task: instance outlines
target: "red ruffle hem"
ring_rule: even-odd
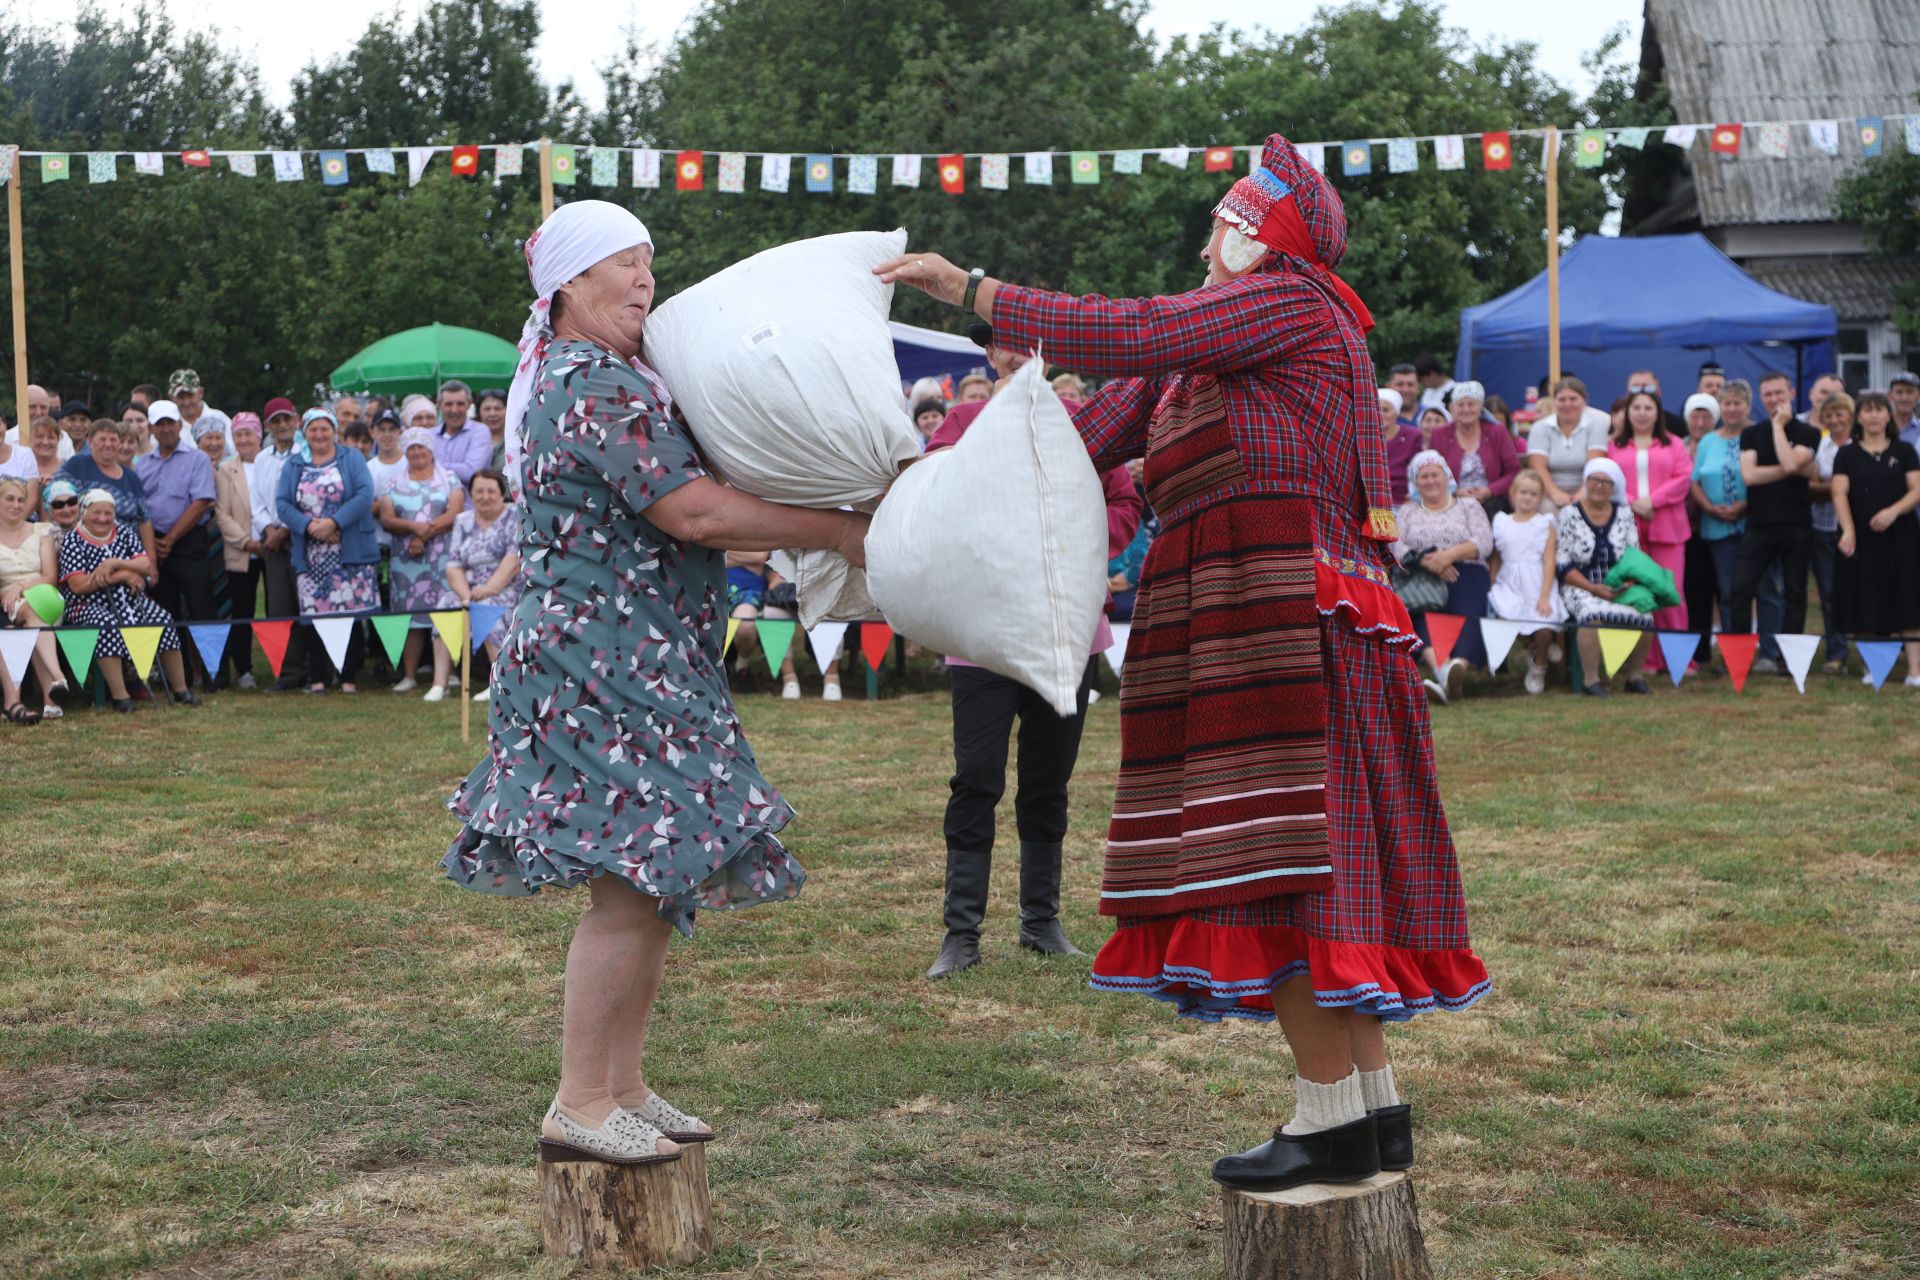
[[[1390,645],[1401,646],[1411,655],[1423,647],[1403,602],[1393,590],[1386,571],[1350,558],[1336,557],[1324,549],[1316,547],[1315,568],[1316,606],[1321,616],[1337,619],[1349,632],[1372,637]]]

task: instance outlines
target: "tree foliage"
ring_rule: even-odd
[[[876,195],[849,194],[843,160],[833,195],[805,194],[797,165],[789,194],[760,193],[757,153],[1012,152],[1040,150],[1253,142],[1276,130],[1308,140],[1436,134],[1581,119],[1588,106],[1540,73],[1532,46],[1495,39],[1478,45],[1444,23],[1436,0],[1322,9],[1298,34],[1218,30],[1161,50],[1141,29],[1143,0],[959,0],[931,7],[902,0],[708,0],[666,47],[616,50],[602,68],[606,106],[589,114],[570,85],[544,86],[531,59],[540,26],[535,0],[433,0],[417,18],[378,17],[346,48],[321,52],[292,82],[285,110],[270,107],[253,68],[221,50],[218,34],[182,33],[154,0],[121,19],[84,7],[64,38],[0,18],[0,131],[30,149],[322,148],[557,138],[595,144],[749,152],[747,192],[701,194],[576,186],[561,198],[613,198],[632,205],[654,232],[664,295],[767,245],[846,229],[908,227],[913,242],[1024,283],[1115,295],[1185,290],[1201,278],[1197,255],[1226,176],[1146,160],[1143,173],[1073,186],[1062,163],[1053,183],[982,192],[972,163],[965,195],[942,194],[930,164],[916,189],[894,188],[883,163]],[[349,187],[243,178],[217,167],[94,185],[78,180],[43,187],[30,161],[24,174],[31,363],[36,380],[99,405],[182,364],[200,369],[216,403],[239,407],[279,393],[307,397],[337,363],[387,332],[436,320],[514,334],[526,297],[519,241],[537,220],[538,186],[530,156],[525,178],[454,180],[440,159],[419,186],[354,167]],[[1452,346],[1458,310],[1521,283],[1543,264],[1540,149],[1522,144],[1512,173],[1435,172],[1430,150],[1417,173],[1332,179],[1347,207],[1352,240],[1341,270],[1375,311],[1374,354],[1384,360]],[[1561,166],[1563,226],[1587,234],[1606,213],[1605,176]],[[957,317],[917,295],[900,296],[901,318],[951,329]]]
[[[1863,225],[1873,245],[1883,254],[1898,256],[1920,255],[1920,156],[1887,148],[1880,157],[1864,161],[1836,185],[1834,208],[1837,219]],[[1898,311],[1895,320],[1908,332],[1920,331],[1920,284],[1908,284],[1897,291]]]

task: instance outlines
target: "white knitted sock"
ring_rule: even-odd
[[[1388,1065],[1375,1072],[1358,1072],[1365,1106],[1369,1112],[1384,1107],[1399,1105],[1400,1099],[1395,1087],[1392,1067]]]
[[[1362,1093],[1360,1072],[1353,1070],[1342,1080],[1332,1084],[1320,1084],[1296,1075],[1297,1104],[1295,1117],[1282,1127],[1283,1134],[1298,1136],[1334,1128],[1363,1119],[1367,1111]]]

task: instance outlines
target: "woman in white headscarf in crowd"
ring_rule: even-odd
[[[1578,628],[1577,642],[1587,694],[1605,697],[1608,688],[1598,636],[1598,627],[1649,629],[1653,617],[1616,600],[1621,590],[1607,587],[1604,580],[1629,549],[1639,549],[1640,541],[1635,515],[1625,496],[1626,480],[1619,465],[1607,457],[1587,462],[1580,499],[1560,511],[1556,533],[1556,563],[1562,597],[1569,617]],[[1652,633],[1648,629],[1623,665],[1626,692],[1642,694],[1652,692],[1641,674],[1651,646]]]
[[[431,430],[437,426],[439,416],[437,407],[429,397],[419,394],[411,394],[403,401],[399,413],[400,422],[403,430],[416,427]]]
[[[696,913],[795,897],[805,875],[777,837],[793,812],[761,774],[739,728],[722,666],[727,597],[724,549],[829,548],[863,565],[866,515],[778,506],[723,486],[708,474],[686,426],[671,416],[667,387],[638,357],[654,291],[653,244],[645,226],[622,206],[591,200],[565,204],[527,242],[535,299],[520,343],[522,359],[509,393],[506,444],[525,502],[521,552],[527,579],[493,674],[487,754],[449,803],[464,824],[443,865],[465,887],[512,896],[587,883],[592,898],[568,952],[560,1086],[542,1125],[542,1158],[640,1163],[677,1158],[680,1144],[713,1138],[711,1128],[653,1093],[643,1071],[644,1035],[674,929],[691,937]]]

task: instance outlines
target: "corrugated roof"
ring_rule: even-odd
[[[1842,134],[1840,155],[1832,158],[1815,152],[1803,128],[1794,128],[1787,159],[1710,155],[1703,137],[1690,150],[1702,226],[1832,221],[1831,200],[1837,178],[1860,162],[1858,139],[1850,124],[1855,115],[1897,116],[1920,110],[1920,10],[1912,0],[1647,0],[1647,34],[1658,46],[1662,76],[1679,120],[1747,123],[1839,119]]]
[[[1880,320],[1894,314],[1896,289],[1920,281],[1920,257],[1897,258],[1847,255],[1762,258],[1753,258],[1742,264],[1749,275],[1772,289],[1809,301],[1832,305],[1841,320]]]

